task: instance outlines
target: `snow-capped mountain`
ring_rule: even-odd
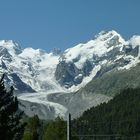
[[[6,83],[10,85],[14,85],[15,89],[20,92],[30,92],[48,90],[59,90],[59,84],[57,84],[57,82],[54,77],[54,73],[57,65],[59,61],[58,60],[59,55],[55,55],[52,53],[47,53],[42,50],[38,49],[28,48],[23,49],[16,43],[12,41],[8,41],[2,40],[4,41],[0,41],[0,58],[1,62],[0,66],[0,72],[3,73],[7,73],[6,76]]]
[[[140,36],[133,36],[129,41],[125,41],[116,31],[112,31],[106,32],[102,31],[92,40],[84,44],[79,44],[76,46],[65,51],[60,59],[59,63],[57,66],[55,73],[56,78],[60,85],[64,86],[72,90],[79,89],[79,88],[84,86],[95,77],[96,77],[104,73],[113,69],[128,69],[136,65],[139,61],[139,50]]]
[[[88,93],[89,85],[95,87],[99,87],[99,83],[100,79],[104,79],[108,73],[111,74],[128,71],[139,64],[140,60],[140,36],[134,36],[127,41],[119,34],[115,31],[102,31],[91,40],[86,43],[77,45],[64,51],[63,53],[58,49],[54,49],[50,54],[40,49],[27,48],[23,49],[16,43],[10,40],[7,41],[5,40],[0,41],[0,73],[6,73],[5,81],[7,85],[13,85],[18,93],[27,93],[25,94],[20,94],[19,98],[22,104],[21,108],[24,109],[26,114],[31,115],[36,113],[42,118],[52,118],[58,115],[65,117],[67,112],[72,112],[74,116],[76,116],[85,110],[94,105],[96,105],[102,102],[105,102],[112,98],[110,95],[100,94],[105,89],[99,88],[96,90],[91,90]],[[107,91],[110,86],[109,84],[105,91]],[[106,82],[103,82],[103,88],[105,84],[106,86]],[[75,111],[79,111],[75,114],[74,113]],[[31,92],[37,92],[32,94]]]

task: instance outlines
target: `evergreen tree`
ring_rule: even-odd
[[[45,132],[43,140],[66,140],[66,122],[62,119],[58,117],[59,118],[57,118],[53,121],[51,121],[47,124],[47,128]]]
[[[116,139],[114,138],[121,140],[127,140],[129,139],[140,140],[140,88],[133,89],[129,88],[124,90],[123,90],[116,96],[111,100],[109,102],[100,104],[99,106],[93,107],[84,112],[81,117],[76,119],[72,121],[72,124],[75,124],[80,123],[81,127],[84,128],[83,132],[85,133],[83,134],[94,135],[108,135],[108,137],[96,137],[96,140],[102,140],[100,139],[109,140]],[[79,133],[79,125],[71,128],[75,131],[77,135],[78,133],[81,135],[84,133]],[[91,137],[87,137],[83,140],[91,140]],[[120,137],[115,137],[116,133]],[[114,137],[109,137],[109,135],[114,135]]]
[[[35,115],[34,116],[30,118],[27,120],[27,124],[25,128],[24,134],[22,140],[35,140],[42,139],[41,136],[42,138],[42,133],[44,133],[40,131],[44,131],[42,129],[41,122],[38,117],[39,116]]]
[[[23,114],[23,112],[19,111],[18,108],[18,102],[17,97],[14,96],[13,93],[14,88],[12,86],[8,92],[5,88],[4,83],[4,75],[3,75],[0,81],[0,139],[5,140],[20,140],[22,136],[24,129],[25,123],[21,123],[21,118]]]

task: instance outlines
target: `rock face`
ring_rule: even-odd
[[[79,78],[79,81],[77,75],[81,74],[80,73],[80,70],[78,69],[77,68],[74,64],[70,62],[68,65],[65,61],[61,61],[57,66],[57,68],[55,74],[56,79],[62,86],[65,82],[65,87],[69,87],[73,85],[75,85],[81,82],[82,79]]]

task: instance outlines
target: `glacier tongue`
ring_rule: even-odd
[[[55,93],[39,92],[40,93],[26,94],[28,93],[20,95],[18,98],[23,105],[24,106],[20,105],[20,109],[25,110],[25,113],[29,116],[33,116],[35,114],[39,115],[40,118],[45,119],[45,118],[48,119],[53,119],[57,117],[58,116],[62,117],[64,118],[66,114],[67,110],[67,108],[62,105],[61,104],[49,101],[48,102],[48,98],[49,94],[55,94]]]

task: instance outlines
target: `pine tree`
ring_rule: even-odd
[[[23,112],[19,111],[18,106],[18,102],[17,97],[14,96],[13,93],[14,88],[12,86],[8,92],[5,88],[4,81],[4,75],[3,75],[0,81],[0,139],[5,140],[20,140],[22,136],[24,130],[25,124],[26,123],[21,123],[21,118],[23,114]]]

